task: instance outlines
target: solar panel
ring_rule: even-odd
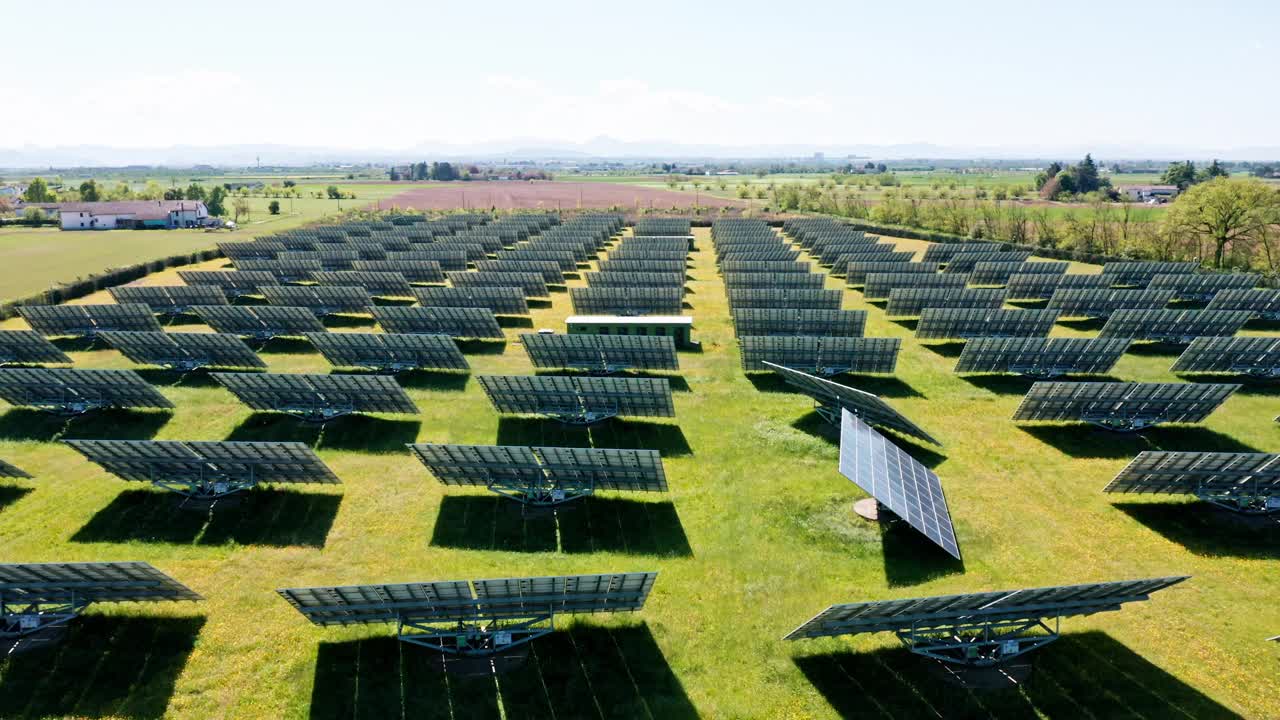
[[[231,334],[208,333],[126,332],[102,332],[101,337],[116,350],[135,363],[187,370],[209,366],[230,367],[266,367],[265,362],[236,336]]]
[[[370,412],[419,414],[418,408],[392,377],[384,375],[339,375],[266,373],[260,374],[237,374],[211,373],[213,377],[253,410],[284,412],[311,421],[324,421],[355,412]]]
[[[469,365],[453,340],[449,336],[433,334],[353,333],[349,332],[331,333],[308,333],[308,338],[327,361],[336,366],[369,368],[380,371],[429,370],[469,370]]]
[[[524,273],[535,272],[541,274],[545,283],[563,285],[565,281],[564,272],[559,262],[550,260],[501,259],[480,261],[476,263],[476,271],[481,272],[515,272]]]
[[[1021,309],[932,307],[922,309],[916,332],[917,339],[952,339],[1018,337],[1046,337],[1052,329],[1058,317],[1058,310]]]
[[[950,274],[959,273],[970,273],[978,263],[997,262],[1026,262],[1030,257],[1030,251],[973,251],[956,253],[946,262],[945,272]]]
[[[666,492],[668,488],[660,454],[654,450],[465,445],[416,444],[410,446],[413,453],[443,485],[485,487],[493,492],[525,504],[555,505],[593,494],[598,489],[626,491]]]
[[[466,250],[447,246],[440,246],[436,247],[417,245],[408,251],[389,252],[387,256],[387,262],[436,262],[442,271],[459,270],[466,270],[468,260]]]
[[[615,416],[644,416],[673,417],[674,410],[669,382],[666,378],[544,376],[503,376],[483,375],[478,377],[481,386],[498,412],[505,413],[548,415],[567,423],[587,424]]]
[[[833,605],[785,636],[789,640],[893,631],[911,652],[936,660],[963,665],[993,667],[1058,639],[1058,623],[1048,624],[1046,620],[1120,610],[1123,604],[1148,600],[1151,594],[1186,580],[1187,576],[1170,577],[1023,589]]]
[[[586,272],[585,277],[588,285],[592,287],[618,287],[631,288],[654,287],[666,288],[673,287],[683,290],[685,285],[685,272],[631,272],[609,271],[607,272]]]
[[[267,272],[274,277],[273,282],[267,284],[277,284],[281,282],[296,282],[309,279],[312,272],[324,270],[322,263],[317,259],[249,260],[237,260],[235,264],[239,272]]]
[[[260,288],[264,296],[271,305],[308,308],[318,316],[343,313],[352,314],[363,314],[368,312],[368,307],[374,304],[369,292],[364,287],[340,286],[285,286],[273,285]]]
[[[678,364],[674,339],[666,336],[576,335],[530,333],[521,335],[521,343],[536,368],[571,368],[603,373],[611,373],[626,369],[657,370],[677,370]]]
[[[397,272],[380,272],[349,270],[347,271],[327,271],[313,272],[310,277],[322,286],[342,286],[356,288],[364,288],[371,295],[383,297],[412,297],[412,290],[405,276]]]
[[[829,249],[824,250],[821,257],[821,264],[831,266],[833,274],[841,274],[846,272],[849,264],[853,262],[868,262],[901,263],[911,262],[915,255],[915,251],[896,251],[892,245],[868,245],[863,249],[857,249],[846,246],[840,249],[833,250]],[[885,249],[871,249],[881,247]]]
[[[228,299],[233,299],[247,295],[257,295],[257,288],[262,285],[277,284],[276,276],[272,272],[260,271],[238,270],[234,271],[178,271],[179,276],[187,286],[213,286],[221,289]]]
[[[1137,262],[1125,261],[1111,261],[1104,264],[1102,274],[1112,276],[1112,285],[1125,285],[1146,286],[1156,275],[1165,274],[1187,274],[1197,272],[1200,268],[1200,264],[1196,262],[1144,261]]]
[[[971,289],[960,287],[903,288],[891,289],[885,311],[887,316],[896,317],[919,316],[925,309],[938,307],[955,308],[973,308],[1000,309],[1005,301],[1005,291],[1001,289]]]
[[[947,288],[960,289],[965,287],[968,275],[960,274],[933,274],[916,272],[906,273],[867,273],[863,292],[866,299],[882,299],[890,297],[890,291],[899,288]]]
[[[1016,421],[1075,421],[1091,423],[1105,428],[1126,431],[1136,430],[1160,423],[1193,423],[1202,421],[1240,386],[1234,384],[1184,383],[1091,382],[1035,382],[1012,417]]]
[[[224,442],[129,440],[64,440],[67,444],[106,471],[126,481],[149,482],[160,488],[189,497],[212,499],[228,496],[264,483],[301,484],[340,484],[339,480],[309,447],[299,442]]]
[[[1193,495],[1207,502],[1233,510],[1248,513],[1263,513],[1280,511],[1280,454],[1269,453],[1144,451],[1126,466],[1103,490],[1109,493],[1165,494]]]
[[[739,336],[743,371],[769,371],[766,362],[823,376],[845,373],[893,373],[901,341],[897,338],[787,336]]]
[[[457,338],[495,338],[500,339],[505,337],[492,311],[484,308],[378,306],[371,309],[374,317],[386,333],[441,335]]]
[[[1176,373],[1233,373],[1268,378],[1280,377],[1280,337],[1270,336],[1252,336],[1248,337],[1209,337],[1195,338],[1170,369]]]
[[[13,363],[22,364],[70,364],[73,360],[37,332],[29,330],[2,330],[0,334],[0,365]]]
[[[1147,285],[1147,289],[1174,289],[1176,300],[1210,301],[1219,291],[1231,289],[1253,289],[1258,285],[1261,279],[1259,275],[1251,273],[1177,273],[1155,275]]]
[[[4,602],[8,620],[8,609],[31,605],[59,603],[72,606],[76,612],[94,602],[147,602],[197,600],[203,599],[185,586],[145,562],[87,562],[83,563],[0,563],[0,596]]]
[[[1009,277],[1006,286],[1008,299],[1015,300],[1049,299],[1058,288],[1084,289],[1089,288],[1110,288],[1109,278],[1096,274],[1034,274],[1018,273]]]
[[[172,408],[173,404],[131,370],[20,368],[1,368],[0,373],[0,398],[15,406],[30,407],[65,415],[73,415],[104,408]]]
[[[796,309],[816,309],[839,310],[843,301],[843,294],[841,290],[833,289],[756,289],[727,289],[729,305],[732,310],[755,308]]]
[[[637,573],[426,582],[358,586],[279,589],[278,593],[313,624],[320,626],[396,623],[398,639],[452,655],[475,656],[493,655],[553,632],[554,616],[569,614],[627,612],[642,609],[658,573]]]
[[[994,250],[1004,247],[1002,243],[986,241],[971,241],[960,243],[935,243],[928,246],[922,260],[926,262],[935,262],[944,263],[949,261],[954,256],[963,252],[972,252],[988,250]]]
[[[936,274],[942,266],[938,263],[901,262],[895,261],[849,261],[846,266],[846,281],[850,286],[865,285],[867,274],[878,273],[889,273],[893,274],[908,273]]]
[[[154,312],[160,314],[182,314],[188,312],[192,306],[228,304],[227,296],[220,288],[208,286],[120,286],[108,288],[117,304],[142,304],[147,306]]]
[[[143,331],[160,331],[161,327],[148,306],[143,304],[57,305],[47,306],[39,305],[19,306],[18,311],[32,329],[45,336],[95,337],[99,331],[108,330]]]
[[[867,312],[862,310],[832,310],[765,308],[738,308],[733,311],[735,333],[740,336],[772,336],[776,335],[842,337],[861,337],[864,333]]]
[[[790,249],[785,246],[773,248],[762,248],[753,249],[745,247],[733,248],[728,249],[718,255],[718,259],[721,263],[732,261],[751,261],[794,262],[798,260],[800,254],[798,250]]]
[[[935,474],[846,409],[842,411],[839,471],[875,499],[880,504],[957,559],[962,559],[940,481]]]
[[[324,327],[311,309],[303,307],[273,306],[194,306],[192,311],[218,333],[246,336],[264,340],[279,336],[290,336],[301,337],[310,332],[326,332]]]
[[[725,273],[723,277],[726,288],[823,288],[825,281],[825,277],[818,274],[786,273]]]
[[[1069,374],[1104,374],[1109,372],[1129,347],[1129,340],[1122,338],[1051,338],[1029,337],[986,338],[979,337],[968,340],[959,358],[955,373],[1011,373],[1037,377],[1053,377]]]
[[[725,273],[737,273],[741,272],[750,273],[810,273],[810,262],[783,261],[761,261],[729,260],[720,263],[720,270]]]
[[[687,258],[687,250],[664,249],[658,248],[646,248],[641,246],[627,247],[620,247],[609,251],[608,260],[652,260],[656,259],[669,260],[683,260]]]
[[[789,384],[815,399],[818,404],[817,412],[830,422],[840,422],[841,411],[847,409],[869,424],[892,429],[937,445],[942,445],[926,432],[890,406],[877,396],[796,370],[765,361],[766,365],[777,373]]]
[[[683,287],[643,287],[639,288],[619,287],[589,287],[587,288],[571,288],[569,291],[574,313],[582,315],[679,315],[683,307]]]
[[[1250,312],[1244,311],[1192,310],[1159,309],[1153,310],[1138,310],[1120,309],[1113,312],[1099,333],[1099,337],[1121,337],[1133,339],[1186,344],[1199,337],[1226,337],[1234,335],[1250,318]]]
[[[976,285],[1005,285],[1014,274],[1027,275],[1062,275],[1066,273],[1069,266],[1068,262],[991,261],[975,263],[970,273],[969,284]]]
[[[1048,303],[1047,307],[1061,310],[1062,317],[1107,317],[1119,309],[1162,309],[1172,300],[1174,294],[1173,290],[1108,289],[1068,289],[1060,288],[1055,290]]]
[[[453,271],[446,274],[452,286],[456,288],[481,287],[515,287],[521,289],[526,297],[546,297],[550,295],[541,273],[533,272],[465,272]]]
[[[1258,318],[1272,320],[1280,320],[1280,289],[1228,289],[1217,292],[1206,308],[1210,310],[1246,310],[1251,312],[1253,318]]]
[[[10,463],[0,459],[0,477],[15,478],[29,478],[33,476]]]
[[[643,272],[666,273],[678,273],[683,277],[687,268],[687,261],[683,259],[667,260],[657,259],[649,260],[604,260],[599,262],[599,271],[604,272]]]
[[[415,288],[414,293],[420,305],[426,307],[469,307],[489,309],[493,313],[499,315],[529,315],[529,310],[526,299],[520,287],[488,287],[442,288]]]

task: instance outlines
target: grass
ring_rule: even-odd
[[[65,423],[18,409],[0,413],[0,456],[35,474],[34,480],[0,481],[0,556],[9,561],[146,560],[205,596],[199,605],[94,607],[51,655],[18,657],[0,664],[0,716],[247,717],[469,717],[830,718],[844,716],[1275,717],[1280,707],[1263,679],[1274,673],[1280,618],[1277,528],[1241,528],[1222,515],[1172,499],[1141,500],[1103,495],[1101,488],[1140,449],[1277,450],[1277,388],[1256,383],[1233,397],[1202,426],[1158,429],[1132,437],[1067,425],[1023,427],[1008,420],[1029,382],[1015,377],[956,377],[953,362],[848,290],[846,308],[868,309],[867,335],[905,338],[896,378],[842,378],[878,393],[946,444],[927,449],[895,437],[942,478],[966,561],[960,566],[910,532],[868,525],[850,514],[861,492],[837,473],[837,437],[815,416],[808,398],[743,375],[706,229],[699,229],[689,298],[703,352],[681,354],[675,420],[611,420],[589,430],[495,413],[473,378],[430,376],[405,383],[422,412],[416,417],[347,418],[319,429],[246,409],[221,389],[197,379],[151,378],[177,406],[171,413],[117,413]],[[284,586],[638,570],[661,572],[648,606],[640,614],[573,619],[533,646],[529,664],[494,680],[443,676],[430,669],[428,652],[390,640],[391,627],[320,629],[311,626],[272,591]],[[792,643],[779,638],[830,603],[1153,576],[1190,573],[1192,580],[1122,612],[1066,620],[1064,640],[1037,653],[1037,671],[1021,690],[974,694],[950,689],[886,635]],[[664,456],[671,492],[660,497],[609,493],[559,517],[523,519],[484,493],[440,486],[399,444],[410,441],[656,447]],[[345,484],[333,488],[260,490],[223,515],[182,514],[148,488],[114,479],[52,439],[66,437],[287,440],[310,442]],[[533,373],[516,337],[527,328],[510,327],[504,350],[468,354],[474,373]],[[1169,380],[1174,352],[1148,350],[1126,355],[1112,375],[1120,379]],[[319,355],[284,343],[262,354],[273,372],[329,371]],[[530,328],[561,328],[570,311],[567,293],[556,293],[550,307],[534,309]],[[114,350],[72,349],[77,367],[130,367]],[[1093,332],[1059,325],[1055,336]]]

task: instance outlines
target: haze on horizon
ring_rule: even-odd
[[[7,54],[15,69],[0,76],[0,97],[7,99],[0,148],[99,146],[122,148],[269,144],[354,150],[479,146],[539,137],[549,143],[581,143],[603,136],[634,143],[659,141],[722,146],[839,146],[924,143],[963,148],[1157,147],[1171,150],[1280,147],[1273,120],[1280,112],[1267,36],[1280,24],[1280,4],[1249,0],[1213,6],[1174,0],[1156,6],[1087,1],[1067,5],[1018,2],[818,2],[796,9],[756,2],[614,4],[589,2],[449,4],[392,1],[358,4],[317,1],[304,6],[231,0],[214,6],[139,1],[121,5],[77,0],[61,4],[54,19],[46,7],[27,3],[7,7]]]

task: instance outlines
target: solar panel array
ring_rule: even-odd
[[[563,285],[565,281],[564,272],[559,262],[552,260],[497,259],[480,261],[476,263],[476,271],[485,273],[493,272],[540,273],[545,283]]]
[[[345,271],[320,271],[311,273],[311,278],[322,286],[331,286],[364,288],[369,294],[382,297],[412,297],[412,290],[405,276],[397,272],[383,272],[349,270]]]
[[[284,282],[298,282],[308,280],[312,272],[321,271],[325,268],[322,263],[317,259],[284,259],[268,260],[258,259],[236,260],[235,264],[238,272],[266,272],[274,277],[273,285]]]
[[[451,271],[446,274],[451,285],[455,288],[500,287],[510,287],[519,288],[526,297],[546,297],[550,294],[540,272],[470,272]]]
[[[101,408],[172,408],[173,404],[132,370],[21,368],[0,368],[0,397],[10,404],[21,407],[32,407],[61,414],[77,414]]]
[[[957,559],[962,559],[939,477],[846,409],[842,411],[839,472],[873,497],[876,501]]]
[[[16,607],[44,604],[66,604],[81,610],[85,604],[100,602],[144,602],[202,600],[200,596],[172,578],[145,562],[80,562],[74,563],[0,563],[0,595],[7,605]]]
[[[924,262],[932,262],[947,263],[957,254],[999,250],[1005,246],[1001,243],[986,241],[969,241],[961,243],[934,243],[928,246],[922,260]]]
[[[446,280],[443,269],[440,262],[433,260],[419,260],[385,259],[383,260],[360,260],[353,263],[353,272],[386,273],[392,273],[400,276],[410,283],[437,284],[444,284]],[[466,269],[464,260],[462,269]],[[374,289],[365,284],[368,289]],[[350,283],[358,285],[363,283]]]
[[[18,307],[18,311],[32,329],[45,336],[95,337],[98,332],[106,330],[137,331],[158,331],[162,329],[148,305],[135,303],[131,304],[71,305],[27,305]]]
[[[1249,311],[1192,310],[1158,309],[1154,310],[1138,310],[1120,309],[1113,312],[1099,333],[1099,337],[1122,337],[1137,340],[1146,340],[1179,343],[1188,343],[1199,337],[1225,337],[1235,335],[1251,317]]]
[[[331,364],[341,367],[360,367],[383,371],[426,370],[469,370],[469,364],[451,338],[443,335],[380,333],[325,333],[308,333],[307,338]]]
[[[721,263],[720,268],[723,273],[810,273],[810,263],[797,261],[765,261],[729,260]]]
[[[822,275],[811,273],[723,273],[725,287],[730,289],[749,288],[807,288],[818,289],[824,286],[825,279]]]
[[[852,286],[864,285],[868,274],[897,274],[906,273],[937,274],[941,267],[939,263],[901,262],[893,261],[849,261],[846,267],[846,283]]]
[[[1176,300],[1210,301],[1219,291],[1233,289],[1253,289],[1258,285],[1261,279],[1259,275],[1251,273],[1178,273],[1155,275],[1147,285],[1147,289],[1174,289]]]
[[[673,259],[669,260],[659,259],[637,260],[602,260],[599,264],[599,271],[605,272],[652,273],[679,273],[683,278],[687,269],[687,261],[683,259]]]
[[[393,378],[385,375],[340,375],[267,373],[259,374],[237,374],[211,373],[213,377],[242,402],[254,410],[286,412],[311,420],[324,420],[355,412],[371,412],[419,414],[418,408]]]
[[[1195,338],[1170,369],[1176,373],[1229,373],[1271,378],[1280,377],[1280,337],[1270,336],[1251,336],[1247,337],[1209,337]]]
[[[1246,511],[1263,512],[1280,510],[1280,454],[1270,453],[1144,451],[1126,466],[1103,490],[1109,493],[1163,494],[1194,495],[1210,502]]]
[[[824,265],[829,258],[833,275],[845,274],[851,263],[865,263],[869,262],[886,263],[910,263],[915,255],[915,251],[895,251],[895,246],[886,244],[883,250],[849,250],[833,252],[824,252],[822,259]]]
[[[754,308],[771,309],[814,309],[839,310],[843,301],[843,292],[835,289],[789,289],[783,288],[749,289],[731,289],[727,290],[730,310]]]
[[[732,314],[736,336],[784,336],[860,337],[864,334],[867,312],[862,310],[835,310],[768,308],[737,308]]]
[[[350,286],[283,286],[275,285],[261,287],[262,294],[271,305],[307,308],[317,315],[346,313],[351,314],[363,314],[368,312],[368,308],[374,304],[369,292],[364,287]]]
[[[895,368],[901,340],[897,338],[827,337],[799,336],[739,336],[742,364],[744,372],[767,371],[771,369],[766,362],[823,376],[845,373],[892,373]]]
[[[673,417],[674,409],[669,382],[666,378],[539,376],[504,376],[482,375],[477,378],[498,413],[549,415],[568,422],[587,423],[614,416],[644,416]]]
[[[1060,288],[1055,290],[1046,307],[1060,310],[1063,317],[1107,317],[1116,311],[1122,309],[1162,309],[1172,300],[1174,294],[1172,290],[1114,289],[1068,289]]]
[[[1280,320],[1280,289],[1226,289],[1217,293],[1207,306],[1207,310],[1246,310],[1250,312],[1253,318],[1272,320]]]
[[[1003,306],[1006,292],[1002,289],[971,289],[960,287],[943,287],[907,288],[899,287],[891,290],[885,310],[886,315],[892,317],[918,316],[927,308],[943,307],[948,308],[978,308],[997,309]]]
[[[468,260],[466,251],[459,248],[444,246],[434,247],[420,245],[408,251],[394,252],[389,252],[386,261],[394,263],[401,262],[413,263],[428,262],[435,262],[441,271],[466,270]]]
[[[187,370],[209,366],[225,367],[264,368],[267,364],[237,336],[230,334],[185,332],[179,333],[157,332],[104,332],[100,335],[108,344],[135,363]]]
[[[1011,373],[1037,377],[1053,377],[1069,374],[1107,374],[1129,347],[1129,340],[1122,338],[1053,338],[1031,337],[987,338],[971,338],[966,344],[955,369],[956,373]]]
[[[501,339],[505,337],[492,311],[486,308],[456,307],[426,307],[378,306],[371,309],[374,318],[386,333],[442,335],[458,338],[472,338]]]
[[[642,287],[638,288],[616,287],[588,287],[586,288],[571,288],[569,291],[574,313],[582,315],[680,315],[683,308],[683,287]]]
[[[1075,289],[1100,288],[1109,288],[1110,284],[1109,279],[1101,275],[1073,274],[1034,274],[1018,273],[1009,277],[1006,284],[1007,296],[1010,300],[1025,300],[1048,299],[1060,288]]]
[[[232,300],[245,295],[257,295],[259,286],[279,283],[272,272],[243,270],[229,271],[196,271],[184,270],[177,273],[187,286],[210,286],[220,288],[226,297]]]
[[[521,343],[536,368],[566,368],[605,372],[614,372],[621,369],[659,370],[678,370],[678,361],[673,337],[663,336],[576,335],[527,333],[520,336]]]
[[[279,336],[301,337],[311,332],[326,332],[325,328],[310,308],[281,306],[195,306],[192,311],[217,332],[250,337],[263,340]]]
[[[228,304],[227,296],[220,288],[209,286],[120,286],[108,288],[117,304],[142,304],[148,306],[153,312],[161,314],[182,314],[188,312],[191,306]]]
[[[624,287],[629,288],[652,287],[673,287],[683,290],[685,283],[685,275],[684,271],[670,272],[630,272],[613,270],[600,272],[586,272],[585,277],[588,285],[592,287]]]
[[[519,287],[484,287],[478,286],[461,288],[415,288],[414,293],[420,305],[426,307],[470,307],[487,309],[497,315],[529,315],[529,309],[524,293]]]
[[[814,398],[821,405],[821,410],[830,421],[839,422],[839,410],[847,409],[869,424],[889,428],[937,445],[941,444],[926,432],[875,395],[766,361],[766,365],[777,373],[789,384]]]
[[[1068,262],[992,261],[975,263],[970,272],[969,284],[976,285],[1006,285],[1013,275],[1062,275],[1066,273],[1069,266]]]
[[[867,273],[863,292],[866,299],[884,299],[890,297],[891,290],[901,288],[921,289],[926,288],[945,288],[962,289],[966,286],[967,276],[962,274],[949,275],[910,272],[906,273]]]
[[[72,359],[37,332],[30,330],[2,330],[0,334],[0,364],[16,363],[21,364],[70,364]]]
[[[1031,256],[1030,251],[977,251],[975,252],[963,252],[955,254],[947,261],[944,272],[949,274],[970,273],[978,263],[1005,262],[1026,262]]]
[[[1234,384],[1188,383],[1092,382],[1037,382],[1031,387],[1014,414],[1014,421],[1081,421],[1119,430],[1134,430],[1160,423],[1200,423],[1240,387]]]
[[[1050,309],[1020,309],[932,307],[922,309],[915,336],[920,339],[951,339],[1021,337],[1046,337],[1058,319],[1058,311]]]
[[[1201,269],[1199,263],[1188,261],[1181,262],[1159,261],[1112,261],[1104,264],[1102,274],[1110,276],[1113,285],[1128,285],[1144,287],[1157,275],[1168,274],[1191,274]]]

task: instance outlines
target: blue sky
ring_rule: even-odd
[[[0,76],[0,97],[5,98],[0,146],[93,144],[135,146],[273,143],[350,148],[403,148],[426,142],[476,143],[514,138],[539,138],[578,142],[595,137],[725,144],[878,144],[924,142],[964,146],[1043,146],[1127,144],[1211,148],[1280,145],[1274,33],[1280,26],[1280,3],[1263,1],[1126,3],[1116,2],[688,2],[277,2],[161,3],[118,2],[7,3],[5,49],[10,71]]]

